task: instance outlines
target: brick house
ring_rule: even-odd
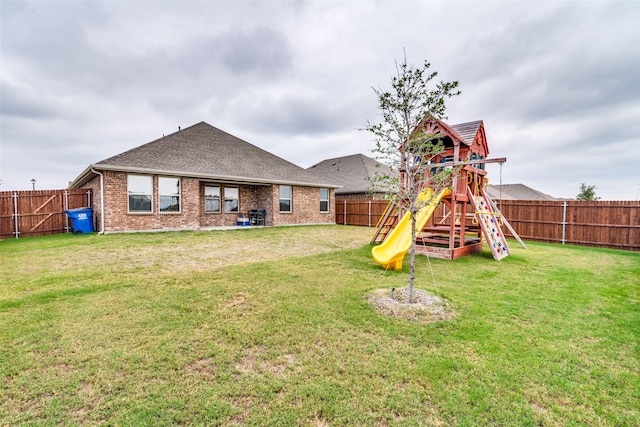
[[[93,192],[93,206],[96,229],[103,232],[194,229],[245,224],[244,217],[258,213],[264,215],[263,225],[334,224],[335,190],[340,186],[204,122],[194,125],[89,166],[70,184],[70,188],[90,188]]]

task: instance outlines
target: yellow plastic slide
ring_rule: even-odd
[[[411,247],[411,221],[410,212],[407,212],[390,232],[382,243],[372,249],[373,258],[386,269],[390,269],[401,270],[404,257]],[[419,233],[424,227],[443,197],[451,193],[447,188],[434,197],[433,189],[427,188],[420,193],[418,200],[420,203],[428,203],[416,213],[416,229]]]

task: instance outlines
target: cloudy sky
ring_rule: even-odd
[[[328,158],[359,153],[371,155],[372,136],[359,130],[369,121],[378,121],[377,101],[371,87],[386,88],[405,49],[409,63],[421,64],[427,59],[443,81],[459,80],[462,94],[450,100],[447,109],[450,124],[483,119],[491,156],[508,158],[502,169],[502,183],[522,183],[556,197],[575,197],[582,182],[596,187],[596,194],[606,200],[636,200],[640,199],[640,4],[636,1],[509,1],[381,1],[63,1],[29,2],[1,0],[0,97],[0,191],[30,189],[32,177],[38,189],[63,188],[89,165],[202,120],[305,168]],[[489,166],[491,183],[500,183],[500,167]]]

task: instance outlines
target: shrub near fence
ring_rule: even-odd
[[[497,202],[502,213],[522,239],[526,240],[602,247],[627,250],[640,251],[640,201],[609,201],[587,202],[571,200],[563,201],[503,200]],[[341,224],[375,227],[388,202],[383,200],[336,200],[336,223]],[[440,206],[434,214],[438,220],[446,213]],[[505,227],[505,233],[509,235]]]
[[[70,225],[64,210],[91,206],[91,191],[84,189],[78,190],[46,190],[24,191],[10,191],[0,192],[0,239],[13,238],[70,232]]]

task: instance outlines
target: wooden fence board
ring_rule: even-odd
[[[82,189],[80,190],[47,190],[25,191],[10,191],[0,192],[0,239],[34,236],[62,233],[70,231],[70,225],[64,210],[91,206],[91,191]]]
[[[607,201],[585,202],[571,200],[561,201],[513,200],[496,201],[501,212],[523,240],[539,241],[555,243],[593,246],[636,251],[640,251],[640,201]],[[336,223],[341,224],[375,227],[387,204],[386,200],[336,200]],[[445,213],[440,206],[435,214],[437,222]],[[512,236],[505,230],[506,234]]]

